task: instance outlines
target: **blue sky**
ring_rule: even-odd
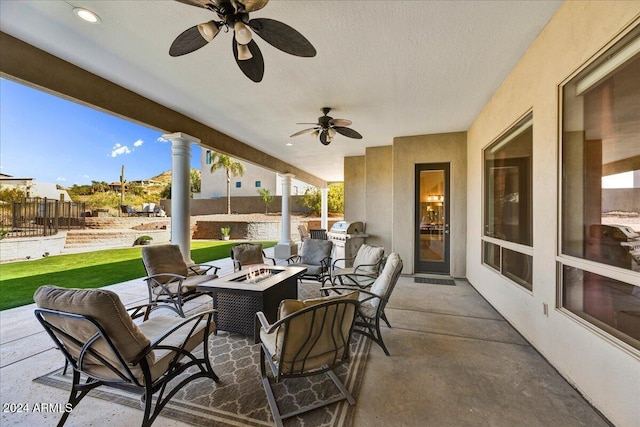
[[[32,178],[36,181],[56,183],[65,186],[89,184],[93,181],[119,182],[122,164],[125,168],[125,179],[129,181],[147,179],[171,169],[171,144],[160,139],[162,133],[119,118],[5,79],[0,79],[0,172],[18,178]],[[200,169],[200,147],[192,145],[192,168]]]

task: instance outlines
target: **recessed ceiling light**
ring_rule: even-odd
[[[84,8],[77,7],[73,9],[74,14],[81,19],[87,22],[92,23],[99,23],[101,20],[99,16],[95,13],[89,10]]]
[[[286,143],[286,146],[292,146],[294,145],[290,142]]]

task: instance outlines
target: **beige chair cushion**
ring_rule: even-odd
[[[370,292],[388,299],[390,292],[395,285],[401,272],[403,265],[398,253],[393,253],[388,256],[384,269],[371,286]],[[359,312],[367,317],[372,318],[376,316],[376,311],[380,303],[380,298],[373,297],[375,298],[362,302]],[[363,295],[363,299],[370,297],[369,295]]]
[[[178,245],[156,245],[154,246],[147,246],[142,248],[142,260],[148,276],[167,273],[176,274],[183,276],[188,276],[188,268],[183,258],[182,254]],[[165,278],[160,277],[158,280],[164,283],[172,280],[169,277]]]
[[[377,266],[369,266],[372,264],[378,264],[381,260],[384,254],[384,247],[371,246],[364,243],[358,250],[356,256],[354,260],[353,266],[355,267],[363,265],[367,265],[367,267],[359,268],[358,272],[377,274]]]
[[[34,299],[38,307],[59,311],[89,316],[98,322],[103,328],[126,363],[130,363],[150,345],[150,341],[133,321],[116,293],[101,289],[70,289],[53,286],[42,286],[35,291]],[[96,329],[86,322],[58,316],[45,316],[52,324],[85,342],[96,333]],[[92,347],[114,365],[119,366],[117,359],[113,353],[101,339]],[[88,365],[82,368],[88,372],[92,372],[91,365],[102,365],[94,357],[87,360]],[[76,358],[79,354],[79,348],[69,342],[65,342],[71,354]],[[153,365],[155,361],[155,357],[152,351],[147,357],[148,364]],[[115,375],[111,372],[109,378]]]
[[[139,365],[132,366],[131,362],[153,342],[162,335],[185,320],[180,317],[156,316],[137,325],[132,320],[116,293],[107,290],[97,289],[69,289],[52,286],[42,286],[35,292],[34,299],[38,307],[89,316],[100,324],[139,382],[144,384],[144,377]],[[69,332],[81,341],[85,341],[95,334],[95,328],[87,326],[86,322],[55,316],[46,316],[47,320],[59,328]],[[155,380],[165,373],[176,353],[166,349],[152,351],[146,358],[150,366],[152,379]],[[99,379],[118,379],[117,375],[103,364],[91,356],[81,368],[85,372]],[[163,341],[163,345],[181,347],[196,320],[186,325],[171,334]],[[203,342],[206,322],[202,321],[197,327],[185,346],[185,350],[190,351]],[[103,341],[99,341],[92,347],[116,367],[120,366],[114,353],[109,350]],[[80,350],[76,345],[65,342],[71,354],[77,358]],[[215,331],[215,324],[211,323],[210,334]]]
[[[275,361],[279,361],[283,347],[285,336],[287,341],[284,349],[285,353],[280,367],[281,373],[299,372],[304,362],[304,371],[309,371],[331,363],[336,359],[340,360],[348,354],[348,342],[350,322],[344,322],[340,331],[338,322],[326,321],[323,326],[324,311],[318,311],[314,320],[313,311],[294,318],[289,323],[287,335],[284,325],[269,335],[264,330],[260,330],[260,337]],[[358,291],[343,295],[332,296],[306,300],[282,300],[279,309],[279,319],[283,318],[305,308],[333,300],[358,300]],[[336,314],[336,306],[331,306],[328,310],[327,319],[332,319]],[[350,305],[346,315],[348,319],[355,316],[355,307]]]
[[[232,247],[232,257],[235,261],[239,262],[241,266],[251,265],[258,264],[263,264],[264,262],[262,250],[262,244],[240,244]]]

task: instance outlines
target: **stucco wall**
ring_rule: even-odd
[[[255,185],[256,180],[261,182],[261,188],[267,188],[273,195],[277,194],[276,181],[276,173],[241,160],[240,161],[245,167],[245,174],[241,177],[232,177],[231,182],[231,196],[256,196],[258,188]],[[211,165],[206,163],[206,154],[207,148],[201,149],[201,192],[199,197],[202,199],[221,197],[226,197],[226,171],[220,168],[213,173],[210,172]],[[236,182],[241,182],[241,188],[236,188]]]
[[[344,192],[345,196],[344,215],[345,219],[352,221],[362,221],[365,217],[365,195],[366,191],[365,184],[365,156],[344,157]]]
[[[392,250],[392,232],[393,206],[390,202],[393,191],[392,152],[392,146],[383,146],[381,147],[370,147],[366,149],[365,171],[366,177],[365,212],[366,231],[370,236],[367,240],[367,244],[383,246],[388,255]]]
[[[190,216],[218,214],[227,214],[227,197],[212,199],[190,199]],[[251,197],[231,197],[231,207],[232,213],[244,214],[249,213],[265,213],[265,206],[264,202],[260,196],[255,196]],[[290,208],[292,213],[299,214],[308,214],[310,210],[301,204],[302,196],[291,196]],[[281,196],[274,196],[273,200],[269,206],[268,213],[277,213],[281,211]],[[165,211],[167,216],[171,217],[171,200],[163,200],[159,203]]]
[[[467,277],[476,289],[499,311],[572,383],[606,416],[617,426],[640,426],[640,408],[638,397],[640,378],[640,352],[625,347],[556,308],[556,287],[558,155],[559,147],[558,128],[558,85],[603,48],[640,16],[640,2],[569,2],[564,3],[476,119],[468,131],[468,154]],[[533,109],[533,217],[534,247],[533,292],[529,292],[505,279],[481,264],[482,202],[482,148],[512,124],[529,109]],[[543,302],[550,307],[548,317],[543,314]]]
[[[451,277],[465,277],[466,273],[467,205],[467,152],[465,131],[433,135],[423,135],[394,138],[393,149],[393,227],[392,244],[394,251],[399,253],[404,262],[404,273],[414,273],[415,176],[415,164],[428,163],[450,163],[451,197],[450,201],[451,263]]]

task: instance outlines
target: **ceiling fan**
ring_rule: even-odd
[[[175,0],[185,4],[207,9],[217,14],[220,21],[213,20],[191,27],[179,35],[173,42],[168,53],[174,57],[190,53],[204,46],[215,38],[222,28],[225,32],[233,31],[233,40],[232,47],[234,56],[238,65],[244,74],[254,82],[261,82],[264,72],[264,64],[262,54],[252,36],[252,30],[267,42],[276,48],[290,54],[303,57],[312,57],[316,55],[316,51],[312,44],[299,32],[286,24],[272,19],[264,18],[249,19],[249,13],[261,9],[268,4],[268,0]]]
[[[328,107],[322,108],[323,116],[319,117],[317,123],[296,123],[301,124],[315,125],[314,127],[302,130],[291,135],[293,137],[311,132],[313,137],[319,136],[320,142],[324,145],[329,145],[336,133],[338,133],[347,137],[357,139],[362,139],[362,135],[352,129],[347,127],[353,123],[349,120],[343,119],[335,119],[327,115],[332,109]]]

